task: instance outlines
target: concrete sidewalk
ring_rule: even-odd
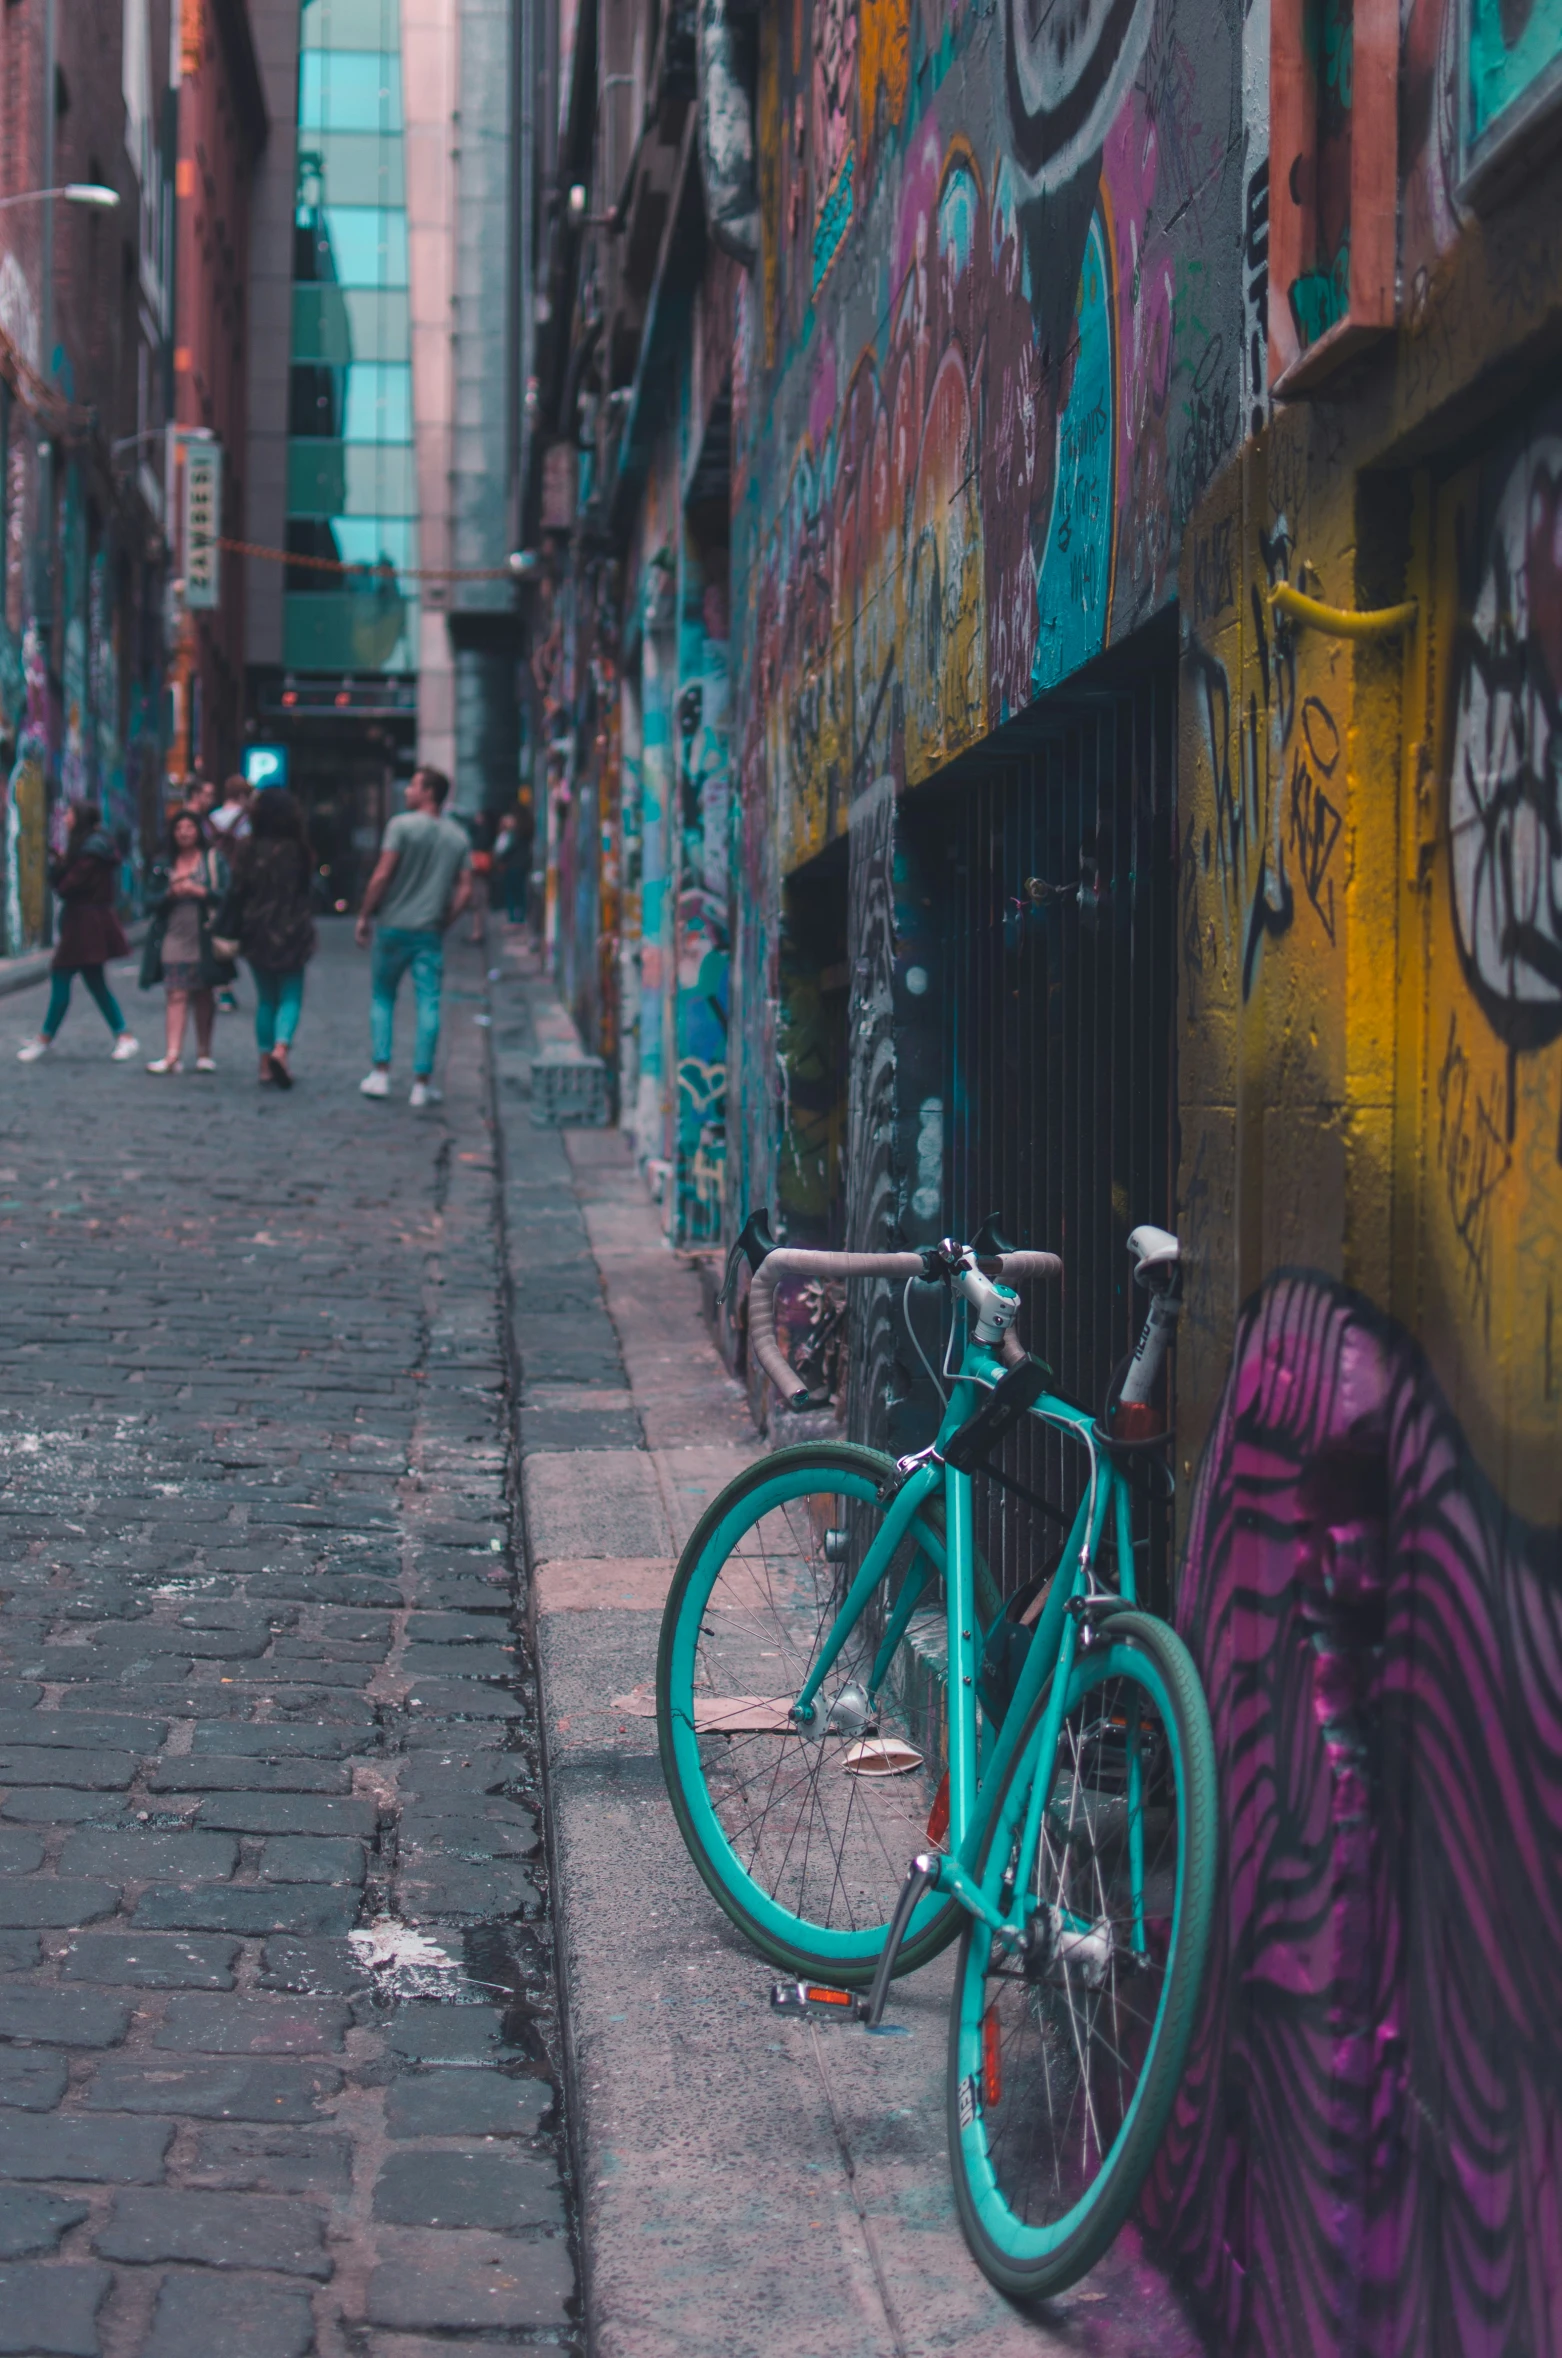
[[[996,2358],[1055,2352],[1190,2358],[1200,2347],[1169,2290],[1126,2238],[1090,2279],[1041,2315],[1024,2317],[989,2289],[967,2254],[953,2210],[944,2131],[944,2056],[952,1954],[902,1988],[896,2011],[914,2035],[894,2042],[779,2022],[767,2008],[771,1974],[711,1901],[684,1851],[661,1780],[651,1696],[661,1611],[676,1554],[711,1495],[763,1447],[702,1325],[697,1274],[670,1251],[619,1133],[543,1131],[529,1120],[529,1063],[540,1029],[557,1030],[557,1001],[516,936],[493,984],[493,1044],[528,1554],[549,1784],[591,2345],[600,2358],[794,2358],[916,2358],[972,2348]]]

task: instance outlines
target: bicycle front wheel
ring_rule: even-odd
[[[1056,1755],[1044,1765],[1035,1751],[1042,1706],[994,1810],[978,1875],[993,1896],[1009,1874],[1028,1895],[1028,1940],[1020,1953],[973,1923],[962,1941],[952,2012],[948,2075],[949,2136],[957,2205],[969,2246],[989,2279],[1012,2298],[1057,2294],[1101,2258],[1127,2217],[1152,2163],[1180,2081],[1203,1978],[1213,1912],[1217,1851],[1216,1770],[1207,1709],[1193,1661],[1173,1631],[1150,1615],[1124,1610],[1105,1623],[1095,1650],[1078,1655]],[[1031,1856],[1020,1858],[1028,1798],[1039,1775],[1049,1783]]]
[[[943,1563],[941,1499],[926,1502],[827,1676],[812,1727],[800,1727],[787,1716],[833,1628],[886,1512],[879,1496],[893,1465],[877,1451],[823,1442],[780,1450],[745,1470],[709,1506],[680,1558],[664,1615],[656,1683],[661,1758],[675,1813],[695,1865],[720,1905],[764,1956],[793,1972],[861,1988],[871,1978],[910,1859],[926,1846],[933,1766],[896,1698],[892,1671],[873,1694],[873,1670],[897,1602],[935,1598]],[[898,1968],[912,1971],[953,1938],[960,1918],[954,1905],[931,1895],[919,1905]]]

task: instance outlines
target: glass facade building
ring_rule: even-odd
[[[294,672],[411,674],[416,670],[417,616],[411,569],[418,563],[411,375],[399,0],[302,0],[289,406],[286,546],[290,559],[284,585],[284,664]],[[307,559],[347,564],[345,575]]]

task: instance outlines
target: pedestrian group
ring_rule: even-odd
[[[193,1017],[196,1074],[214,1074],[213,1037],[217,1008],[236,1009],[233,987],[241,957],[253,977],[259,1083],[286,1091],[293,1087],[292,1056],[303,1004],[306,967],[317,949],[317,873],[299,803],[284,786],[252,791],[242,777],[232,777],[219,800],[212,785],[200,780],[167,815],[165,843],[146,874],[140,988],[165,993],[165,1047],[145,1068],[160,1079],[181,1073],[186,1036]],[[404,809],[387,825],[354,930],[357,944],[371,950],[371,1068],[360,1085],[366,1099],[390,1097],[396,1000],[403,977],[411,974],[415,1025],[409,1105],[418,1110],[441,1102],[435,1076],[446,931],[469,906],[481,941],[491,874],[505,874],[507,908],[525,907],[507,876],[517,829],[506,819],[495,838],[479,837],[482,881],[474,886],[474,840],[445,811],[450,781],[427,765],[408,780]],[[77,974],[113,1033],[112,1060],[129,1062],[141,1049],[104,975],[110,961],[126,957],[131,946],[114,907],[124,853],[96,803],[72,808],[64,847],[48,873],[61,911],[43,1028],[17,1052],[29,1064],[47,1055],[67,1014]]]

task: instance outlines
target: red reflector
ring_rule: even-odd
[[[941,1846],[948,1832],[950,1816],[950,1781],[947,1769],[939,1784],[933,1805],[928,1818],[926,1831],[929,1842]]]
[[[849,1993],[828,1987],[813,1985],[809,1985],[804,1992],[808,2002],[849,2008],[853,2001]]]
[[[1000,2029],[996,2006],[992,2006],[985,2014],[982,2021],[982,2063],[984,2104],[995,2109],[1000,2103],[1002,2090]]]
[[[1128,1402],[1119,1401],[1112,1411],[1111,1430],[1116,1436],[1126,1441],[1148,1440],[1163,1429],[1161,1413],[1152,1403]]]

